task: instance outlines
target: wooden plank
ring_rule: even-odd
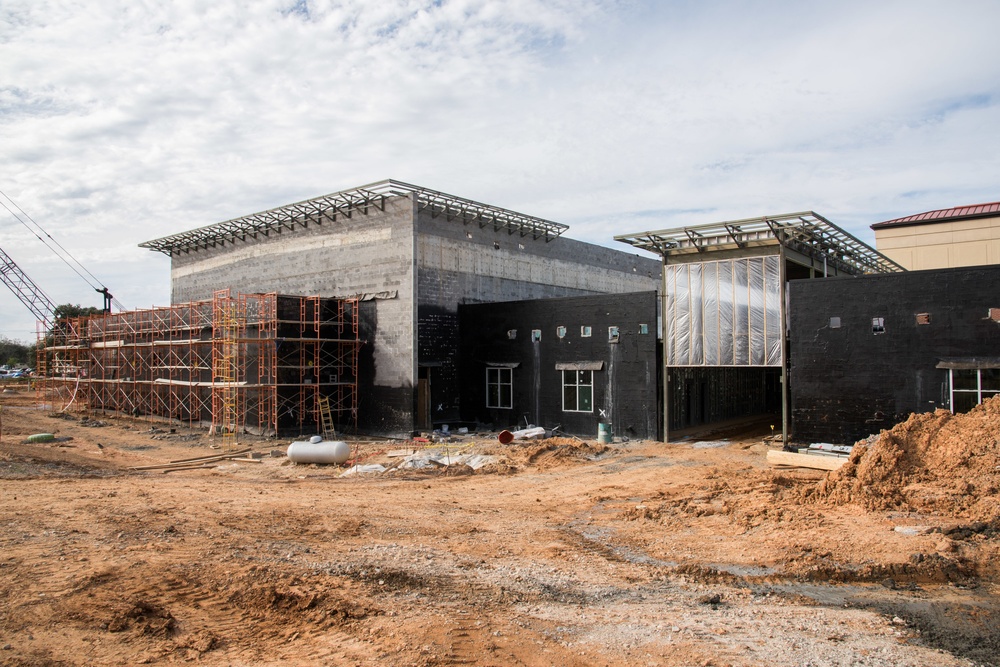
[[[204,460],[209,460],[224,456],[235,456],[246,453],[251,451],[252,447],[226,453],[219,453],[184,459],[170,461],[170,463],[181,463],[194,462]]]
[[[127,469],[137,471],[152,470],[156,470],[164,468],[182,468],[186,466],[195,465],[202,463],[214,463],[229,459],[235,459],[241,454],[233,451],[233,453],[221,454],[193,459],[173,461],[167,463],[128,467]],[[249,448],[242,453],[250,452]]]
[[[848,457],[837,457],[795,453],[781,450],[769,450],[767,454],[767,462],[772,465],[782,465],[824,470],[837,470],[848,461]]]
[[[410,449],[400,449],[398,450],[391,450],[385,455],[390,458],[410,456],[418,450]]]

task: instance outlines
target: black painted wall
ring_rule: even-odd
[[[657,293],[653,291],[626,294],[587,296],[459,306],[461,410],[463,420],[491,425],[495,429],[524,428],[528,424],[550,428],[560,425],[563,432],[595,439],[600,423],[610,424],[612,436],[655,440],[658,436],[658,390]],[[563,412],[562,375],[556,363],[602,362],[602,369],[593,372],[593,413]],[[513,371],[513,409],[491,409],[486,407],[486,369],[489,363],[517,363]],[[618,342],[609,341],[609,330],[613,325],[619,328]],[[581,337],[581,326],[591,326],[591,337]],[[532,341],[532,330],[540,330],[541,340]],[[561,339],[557,334],[557,327],[566,327],[566,334]],[[508,338],[509,330],[516,330],[515,338]],[[640,325],[646,325],[646,333],[640,333]]]
[[[908,272],[888,275],[791,281],[788,286],[790,339],[790,388],[792,412],[792,437],[801,442],[829,442],[850,444],[904,420],[912,413],[949,407],[948,371],[934,367],[946,357],[1000,356],[1000,324],[989,318],[989,308],[1000,308],[1000,266],[979,267]],[[872,318],[884,319],[884,333],[874,333]],[[918,324],[917,314],[928,314],[929,324]],[[832,325],[831,318],[840,318],[839,329]]]

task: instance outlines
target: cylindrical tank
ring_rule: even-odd
[[[330,441],[312,442],[294,441],[288,447],[286,454],[291,461],[299,463],[342,464],[348,460],[351,450],[349,445],[342,441]]]
[[[604,423],[598,423],[598,435],[597,440],[601,443],[607,444],[611,443],[612,439],[611,434],[610,424]]]

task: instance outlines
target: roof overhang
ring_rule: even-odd
[[[264,238],[305,227],[359,214],[367,214],[373,210],[385,211],[387,199],[394,197],[412,197],[417,202],[418,210],[430,212],[431,216],[472,223],[535,239],[553,240],[569,228],[565,225],[390,179],[375,183],[272,209],[145,242],[138,246],[170,255],[175,255]]]
[[[935,367],[939,369],[963,370],[995,369],[1000,367],[1000,357],[958,357],[954,358],[941,358]]]
[[[836,268],[840,272],[855,275],[906,271],[903,267],[818,214],[809,211],[636,233],[614,236],[616,240],[659,255],[665,259],[681,257],[690,259],[724,251],[749,251],[756,248],[783,247]]]
[[[869,227],[874,231],[919,225],[937,224],[975,219],[1000,217],[1000,202],[988,203],[962,206],[925,212],[873,224]]]

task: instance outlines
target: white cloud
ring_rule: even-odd
[[[611,245],[608,220],[620,232],[805,209],[815,210],[870,241],[867,225],[890,217],[958,204],[997,200],[1000,44],[993,35],[1000,8],[995,2],[750,2],[511,0],[269,0],[265,1],[9,0],[0,7],[0,141],[5,159],[0,185],[132,308],[165,304],[169,297],[168,259],[135,247],[142,241],[321,194],[391,177],[571,224],[570,236]],[[0,224],[0,245],[58,302],[99,303],[84,281],[64,273],[50,253],[9,218]],[[33,326],[25,308],[0,290],[1,335],[20,337]]]

